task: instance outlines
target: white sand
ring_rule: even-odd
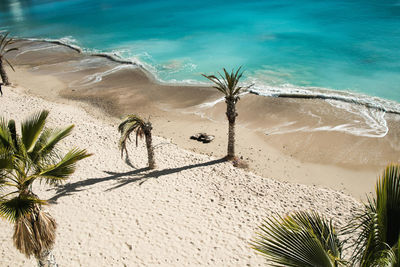
[[[339,225],[344,224],[359,203],[353,198],[332,190],[297,184],[284,183],[258,176],[211,157],[188,152],[162,138],[153,137],[158,168],[152,171],[143,170],[147,163],[147,156],[143,140],[137,149],[132,143],[129,148],[131,162],[137,169],[130,167],[121,159],[117,144],[119,136],[116,127],[119,122],[110,118],[99,120],[92,117],[79,107],[52,103],[23,93],[22,88],[10,88],[0,100],[0,115],[15,119],[19,122],[32,113],[44,109],[50,109],[49,126],[64,126],[74,123],[76,127],[72,135],[63,142],[63,147],[70,148],[74,146],[87,149],[95,155],[80,162],[77,171],[65,185],[57,189],[49,189],[37,183],[34,191],[42,198],[55,200],[53,204],[46,207],[58,223],[57,241],[53,251],[60,266],[264,266],[266,260],[251,249],[249,243],[262,219],[275,213],[282,214],[297,210],[316,210],[331,218]],[[12,242],[13,226],[4,220],[0,220],[1,266],[34,266],[35,259],[27,259],[14,248]]]

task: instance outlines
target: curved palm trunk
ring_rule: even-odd
[[[233,159],[235,156],[235,120],[238,115],[236,112],[236,106],[235,106],[237,101],[235,97],[231,96],[227,96],[226,99],[227,106],[227,110],[226,114],[228,119],[229,124],[228,135],[228,144],[227,155],[227,159]]]
[[[45,251],[42,253],[41,254],[39,258],[37,258],[38,267],[58,267],[58,265],[56,262],[55,257],[51,250],[47,250],[49,251]]]
[[[148,155],[148,164],[150,169],[154,169],[156,167],[155,163],[154,154],[154,150],[152,144],[152,138],[151,131],[152,129],[151,124],[149,125],[147,125],[145,130],[144,131],[146,144]]]
[[[8,77],[4,68],[3,62],[0,58],[0,75],[4,85],[10,85],[8,78]]]

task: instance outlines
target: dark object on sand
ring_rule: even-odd
[[[205,143],[210,143],[215,137],[212,135],[208,135],[205,133],[198,133],[194,135],[189,138],[195,140]]]
[[[3,83],[0,83],[0,91],[1,97],[3,95],[2,88]]]

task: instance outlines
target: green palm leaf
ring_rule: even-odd
[[[13,162],[12,151],[11,153],[8,149],[0,148],[0,170],[9,170],[13,169],[13,165],[14,161]]]
[[[345,233],[357,235],[357,239],[352,246],[354,250],[352,258],[353,263],[358,263],[362,266],[399,266],[394,264],[398,255],[398,251],[400,232],[400,165],[389,165],[385,170],[376,185],[376,195],[365,204],[364,209],[359,212],[345,230]]]
[[[10,124],[12,120],[8,123],[7,122],[4,118],[0,118],[0,147],[7,148],[7,149],[11,147],[12,147],[12,140],[10,131],[8,125]],[[15,126],[15,121],[14,124]]]
[[[39,173],[34,175],[34,177],[44,178],[48,184],[56,185],[63,181],[75,172],[76,166],[77,161],[81,160],[92,155],[93,154],[88,154],[86,150],[73,149],[66,154],[57,164],[50,166],[46,169],[43,170]]]
[[[297,212],[284,218],[278,216],[271,219],[267,220],[261,225],[258,237],[252,244],[253,248],[262,253],[272,266],[287,266],[300,267],[298,266],[311,267],[318,266],[325,267],[338,266],[345,263],[341,258],[341,254],[342,246],[337,237],[336,232],[331,222],[321,217],[316,213]]]
[[[49,113],[48,111],[44,110],[42,111],[37,113],[32,116],[22,123],[21,128],[22,141],[27,152],[31,152],[32,151],[39,136],[44,126],[47,117]]]
[[[207,75],[203,74],[201,75],[208,79],[215,84],[214,88],[221,92],[227,97],[238,97],[239,94],[248,89],[253,85],[250,85],[246,87],[242,87],[238,86],[239,81],[243,75],[243,71],[241,71],[242,66],[241,68],[240,66],[236,71],[232,70],[231,73],[227,73],[229,72],[224,68],[223,69],[223,74],[222,74],[218,72],[219,77],[218,77],[214,75]]]
[[[5,218],[12,222],[16,221],[20,218],[32,212],[36,205],[38,204],[42,205],[47,203],[46,202],[32,196],[27,196],[21,195],[10,199],[0,201],[0,216]]]
[[[75,125],[70,126],[63,129],[55,129],[57,130],[49,129],[44,129],[41,134],[39,138],[35,144],[34,148],[31,153],[28,154],[33,162],[38,164],[40,160],[47,161],[47,157],[53,150],[58,143],[62,140],[70,135]]]
[[[6,46],[7,38],[7,37],[9,34],[8,32],[3,35],[0,35],[1,36],[0,47],[0,53],[1,55],[4,50]]]

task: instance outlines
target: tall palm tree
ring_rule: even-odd
[[[370,198],[364,207],[342,231],[342,234],[348,235],[353,234],[357,236],[355,242],[349,245],[354,251],[351,261],[350,266],[359,266],[366,267],[375,266],[400,267],[400,165],[389,165],[378,180],[376,186],[376,196]],[[341,252],[342,244],[338,240],[336,232],[332,225],[314,213],[300,212],[285,218],[271,219],[265,221],[260,228],[261,232],[258,235],[258,239],[252,242],[253,248],[262,253],[275,266],[339,266],[347,263],[341,259]]]
[[[51,250],[55,242],[56,221],[48,213],[42,210],[42,206],[48,203],[40,198],[32,191],[32,184],[37,180],[44,182],[52,186],[62,183],[75,171],[76,162],[91,155],[85,151],[76,148],[63,155],[57,148],[58,143],[70,134],[74,125],[61,129],[49,129],[44,127],[49,111],[41,111],[21,123],[20,135],[16,130],[15,121],[0,118],[0,216],[14,224],[14,233],[13,237],[14,245],[19,251],[29,257],[33,255],[38,261],[38,266],[56,266]]]
[[[136,132],[136,146],[138,146],[138,137],[142,138],[145,137],[146,144],[148,156],[148,164],[150,169],[154,169],[156,166],[154,156],[154,149],[152,145],[152,136],[151,132],[152,128],[152,125],[150,121],[145,121],[137,115],[128,115],[119,126],[118,129],[121,134],[121,137],[119,142],[119,146],[121,150],[121,157],[123,156],[124,150],[128,156],[127,147],[126,149],[127,140],[130,140],[130,135],[132,132]]]
[[[213,82],[215,84],[214,88],[221,92],[225,95],[225,101],[227,105],[226,115],[229,123],[228,137],[227,159],[233,159],[235,156],[235,121],[238,114],[236,111],[236,103],[239,101],[240,97],[239,98],[240,93],[249,88],[250,86],[246,87],[242,87],[238,85],[239,81],[243,74],[243,72],[240,72],[241,68],[240,66],[235,73],[234,69],[230,74],[223,67],[224,76],[220,73],[218,73],[219,77],[212,75],[207,75],[203,74],[201,75]]]
[[[345,262],[341,259],[342,245],[338,238],[336,231],[331,222],[323,218],[315,212],[310,213],[304,212],[297,212],[284,218],[277,217],[264,221],[260,228],[259,239],[253,242],[253,248],[262,253],[263,253],[272,266],[311,267],[317,266],[326,267],[345,266]]]
[[[6,56],[9,52],[18,50],[18,48],[9,48],[7,47],[15,42],[16,41],[12,38],[7,38],[9,34],[8,32],[4,34],[0,34],[0,75],[4,84],[5,85],[9,85],[10,83],[6,72],[4,66],[4,62],[8,64],[11,68],[14,72],[15,71],[14,67],[12,65],[6,57]]]
[[[353,244],[354,252],[352,260],[360,264],[360,266],[400,266],[400,251],[399,247],[400,233],[400,165],[388,165],[376,184],[375,191],[376,197],[368,199],[368,203],[364,204],[364,209],[358,214],[349,226],[350,231],[347,233],[353,233],[358,235],[357,241]]]

